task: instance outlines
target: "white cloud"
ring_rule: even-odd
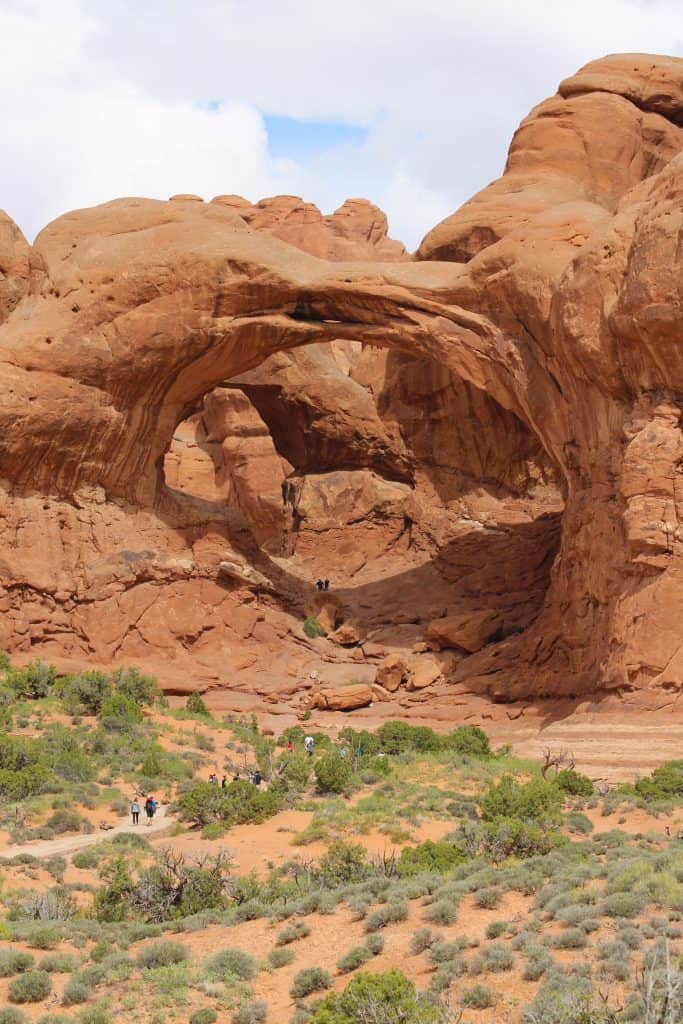
[[[349,195],[364,194],[386,208],[395,234],[413,247],[438,218],[500,173],[512,130],[532,105],[553,92],[558,81],[594,57],[621,50],[682,53],[683,17],[678,0],[574,0],[569,11],[564,0],[479,0],[372,0],[194,0],[60,0],[0,0],[0,109],[3,126],[0,203],[30,235],[63,210],[131,193],[165,197],[179,190],[210,196],[218,192],[239,192],[253,199],[280,191],[297,192],[329,209]],[[275,161],[269,156],[262,114],[363,124],[368,128],[366,143],[294,161]]]

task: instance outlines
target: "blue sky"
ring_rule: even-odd
[[[143,0],[0,0],[0,111],[3,127],[3,158],[0,162],[0,204],[30,237],[61,212],[130,194],[165,198],[177,192],[194,192],[208,199],[219,193],[238,193],[253,201],[280,193],[296,194],[330,212],[351,196],[365,196],[387,211],[391,232],[411,247],[438,221],[502,172],[511,135],[530,108],[555,91],[558,82],[588,61],[610,52],[683,53],[683,6],[679,0],[573,0],[569,9],[565,0],[421,0],[287,0]]]

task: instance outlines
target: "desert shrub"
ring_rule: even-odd
[[[643,894],[639,892],[614,892],[606,896],[603,905],[604,911],[607,916],[615,918],[634,918],[639,914],[643,907],[645,900]]]
[[[403,847],[397,863],[398,874],[404,877],[410,877],[425,872],[438,872],[442,874],[446,874],[459,864],[467,860],[467,855],[457,846],[442,840],[438,841],[428,840],[414,847]]]
[[[442,898],[436,900],[426,907],[424,913],[424,917],[429,923],[445,926],[454,924],[457,919],[458,904],[454,899],[446,898]]]
[[[308,785],[312,769],[311,759],[307,754],[297,753],[284,753],[278,763],[278,775],[288,787],[299,790],[304,788]]]
[[[97,718],[105,732],[126,732],[133,726],[143,722],[143,712],[137,703],[123,693],[111,692],[103,701]]]
[[[561,769],[554,777],[553,781],[562,791],[568,795],[588,798],[592,796],[594,792],[594,787],[590,778],[572,769]]]
[[[35,962],[34,957],[30,954],[12,949],[0,949],[0,977],[7,978],[31,970]]]
[[[79,975],[74,975],[66,983],[63,994],[63,1003],[68,1006],[81,1004],[86,1002],[92,994],[93,988],[92,982]]]
[[[28,943],[32,948],[42,950],[48,950],[52,949],[60,942],[61,936],[59,929],[48,926],[44,926],[33,929],[28,937]]]
[[[39,661],[32,661],[24,669],[9,669],[6,675],[7,681],[18,697],[29,699],[37,699],[49,696],[54,688],[56,680],[56,670],[54,666],[45,664]]]
[[[498,818],[485,824],[478,839],[480,852],[495,862],[500,862],[511,856],[526,858],[545,855],[567,844],[568,840],[557,830],[537,823],[526,822],[518,818]]]
[[[383,936],[376,933],[367,935],[365,942],[365,946],[374,957],[380,955],[384,948],[385,940]]]
[[[665,800],[680,796],[683,792],[683,760],[674,760],[661,765],[653,771],[650,777],[641,778],[637,780],[634,786],[636,793],[643,799],[647,801]]]
[[[327,632],[313,615],[309,615],[304,619],[303,629],[306,636],[310,638],[323,637],[327,636]]]
[[[367,874],[368,868],[366,853],[364,847],[360,844],[356,844],[343,840],[336,840],[330,846],[325,854],[321,859],[316,873],[324,885],[336,885],[353,882],[363,878]]]
[[[564,975],[556,971],[546,974],[533,1000],[522,1011],[521,1020],[522,1024],[546,1024],[546,1022],[557,1022],[563,1024],[605,1024],[616,1019],[602,1000],[597,998],[589,981],[574,972],[570,975]]]
[[[476,891],[474,895],[474,901],[476,906],[482,909],[494,909],[498,907],[502,896],[501,890],[495,887],[485,887]]]
[[[491,822],[501,819],[510,819],[533,823],[559,821],[564,795],[554,783],[538,778],[523,784],[517,783],[512,776],[506,775],[496,784],[492,784],[479,801],[481,815],[484,821]]]
[[[415,931],[411,937],[410,946],[410,952],[414,955],[418,955],[427,950],[439,939],[430,928],[424,927]]]
[[[218,1019],[218,1013],[212,1008],[208,1007],[204,1007],[193,1012],[190,1016],[188,1024],[214,1024]]]
[[[557,935],[552,936],[551,942],[554,947],[560,949],[578,949],[585,948],[588,942],[586,933],[582,928],[574,927],[570,927],[565,929]]]
[[[436,751],[442,748],[442,739],[431,728],[420,726],[414,726],[404,721],[389,721],[383,723],[375,734],[380,744],[380,749],[385,753],[393,755],[410,752],[423,752]]]
[[[52,992],[52,981],[49,974],[44,971],[29,971],[14,978],[9,982],[8,996],[11,1003],[33,1003],[42,1001]]]
[[[267,1017],[267,1005],[265,1001],[258,1000],[237,1009],[233,1013],[231,1018],[232,1024],[263,1024]]]
[[[72,864],[77,868],[85,870],[95,869],[102,858],[102,853],[94,848],[90,847],[75,853],[72,858]]]
[[[514,962],[514,957],[509,947],[505,944],[501,942],[494,942],[483,950],[483,954],[486,970],[493,972],[504,972],[512,969]]]
[[[66,953],[53,953],[42,958],[38,965],[38,969],[50,973],[73,973],[77,968],[77,961],[73,955]]]
[[[359,946],[351,949],[337,961],[337,970],[341,973],[349,973],[364,965],[367,961],[371,959],[373,954],[368,950],[366,946]]]
[[[316,761],[314,771],[318,791],[322,793],[343,793],[350,781],[352,773],[352,767],[348,758],[342,758],[337,750],[325,754]]]
[[[507,926],[505,922],[501,921],[492,921],[487,925],[486,932],[486,939],[497,939],[505,933]]]
[[[432,1001],[417,993],[413,984],[402,972],[395,969],[385,973],[369,974],[362,972],[355,976],[341,993],[331,993],[317,1004],[310,1019],[310,1024],[357,1024],[362,1021],[368,1024],[438,1024],[444,1020],[443,1009]]]
[[[112,1019],[108,1012],[106,1005],[101,1002],[98,1004],[84,1008],[79,1014],[78,1018],[79,1024],[113,1024]]]
[[[294,950],[284,947],[279,948],[275,948],[268,953],[268,962],[271,967],[277,969],[289,965],[295,958]]]
[[[171,940],[162,940],[153,943],[140,950],[137,957],[137,964],[144,969],[150,969],[169,966],[180,963],[188,959],[189,954],[187,948],[179,942]]]
[[[8,1006],[0,1009],[0,1024],[24,1024],[27,1020],[26,1015],[15,1007]]]
[[[59,808],[48,818],[46,824],[57,835],[69,832],[79,832],[84,821],[81,815],[77,811],[64,808]]]
[[[255,976],[257,968],[256,961],[247,953],[238,949],[224,949],[213,956],[207,961],[206,968],[210,977],[215,980],[222,980],[235,978],[245,981],[249,981]]]
[[[331,986],[332,980],[328,972],[319,967],[310,967],[298,972],[294,977],[290,992],[293,999],[300,999],[305,997],[314,992],[324,991]]]
[[[277,813],[282,808],[282,793],[274,787],[265,792],[245,781],[238,780],[229,784],[225,790],[220,787],[207,782],[197,782],[179,798],[178,805],[181,819],[203,826],[219,820],[230,825],[237,824],[260,823]]]
[[[527,950],[527,960],[524,968],[522,974],[523,979],[529,981],[538,981],[553,965],[553,960],[547,951],[540,946],[536,945]]]
[[[144,706],[151,706],[161,695],[161,691],[155,678],[144,674],[134,667],[120,668],[112,672],[112,681],[115,688],[126,697],[138,704]]]
[[[99,714],[103,703],[112,693],[111,681],[106,674],[98,671],[90,671],[68,676],[59,683],[59,692],[66,709],[72,714],[84,713],[92,715]]]
[[[495,1003],[495,996],[491,989],[478,983],[477,985],[464,989],[461,994],[460,1001],[463,1006],[473,1009],[486,1009],[492,1007]]]
[[[589,818],[584,814],[580,812],[575,811],[569,813],[566,818],[567,826],[571,833],[586,835],[593,831],[593,825]]]
[[[310,934],[311,930],[310,926],[304,920],[294,920],[279,932],[276,938],[276,946],[282,946],[287,945],[299,939],[306,937]]]
[[[429,962],[435,965],[453,961],[460,958],[463,947],[462,941],[458,940],[447,942],[439,938],[431,944],[428,955]]]
[[[480,727],[467,725],[458,727],[453,733],[448,734],[441,739],[444,749],[452,749],[458,753],[480,758],[487,758],[491,756],[491,752],[489,740],[485,732]]]
[[[195,691],[191,693],[188,697],[185,705],[185,709],[188,714],[204,717],[211,717],[209,710],[204,701],[200,693]]]

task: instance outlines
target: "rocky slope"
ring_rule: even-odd
[[[387,236],[383,214],[356,200],[329,217],[289,196],[251,206],[238,199],[122,200],[66,215],[47,227],[30,249],[9,219],[0,222],[0,363],[3,375],[0,548],[1,644],[13,651],[69,664],[136,660],[156,670],[169,690],[221,685],[291,699],[317,679],[334,686],[353,677],[377,678],[374,697],[390,694],[397,679],[408,700],[439,692],[454,703],[475,691],[497,699],[635,692],[644,700],[662,703],[683,686],[681,525],[681,194],[683,190],[683,60],[626,54],[590,63],[527,117],[514,137],[504,175],[426,236],[414,260]],[[310,610],[326,619],[338,642],[305,639],[300,622]],[[323,571],[335,577],[333,596],[315,595],[310,581]]]

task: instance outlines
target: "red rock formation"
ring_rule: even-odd
[[[496,465],[494,487],[522,488],[559,479],[565,500],[560,547],[539,616],[532,553],[546,566],[553,554],[541,522],[512,518],[473,522],[458,555],[439,553],[445,565],[470,566],[424,617],[437,644],[492,641],[476,654],[460,657],[453,678],[505,701],[518,696],[592,694],[614,689],[683,688],[682,561],[680,513],[683,366],[680,306],[683,169],[683,60],[625,55],[590,64],[527,118],[514,138],[505,175],[427,236],[415,262],[338,262],[342,248],[318,258],[253,227],[259,217],[239,204],[124,200],[67,215],[45,229],[36,241],[27,278],[27,249],[11,225],[0,236],[3,316],[0,338],[4,401],[0,411],[0,477],[5,495],[0,526],[1,638],[10,649],[73,660],[137,659],[162,666],[168,685],[192,686],[187,677],[223,682],[249,670],[249,685],[287,694],[287,682],[273,677],[273,655],[297,636],[286,671],[300,688],[314,656],[333,658],[331,641],[304,642],[293,625],[306,596],[285,563],[263,557],[240,518],[220,503],[194,500],[168,490],[161,467],[175,429],[212,388],[252,370],[276,353],[314,342],[345,340],[388,348],[442,366],[501,406],[524,450],[511,466]],[[406,544],[404,577],[348,587],[337,594],[345,617],[382,615],[357,657],[371,660],[392,645],[415,643],[427,578]],[[505,580],[509,601],[492,635],[470,627],[463,605],[468,589],[483,589],[496,542],[509,546],[513,534],[521,544],[518,566],[501,557],[493,588]],[[459,471],[478,474],[471,431],[461,432]],[[381,222],[362,216],[368,246],[376,254],[386,237]],[[355,210],[338,223],[340,240],[359,234]],[[409,432],[417,449],[434,458],[415,423]],[[474,416],[492,421],[486,402]],[[420,682],[432,672],[426,663],[415,676]],[[220,564],[243,565],[225,577]]]

